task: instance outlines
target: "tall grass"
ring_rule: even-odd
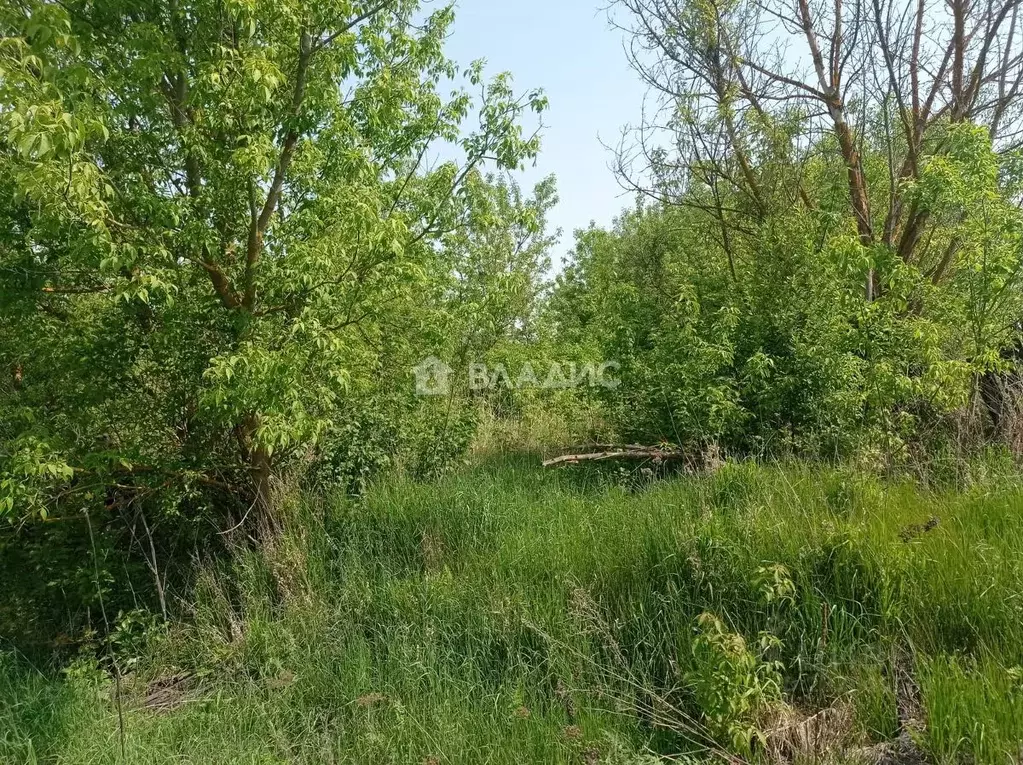
[[[883,481],[843,469],[729,464],[710,477],[685,477],[641,485],[590,472],[542,472],[531,457],[493,460],[427,485],[394,479],[375,487],[363,501],[307,498],[295,504],[290,531],[271,549],[243,554],[231,564],[208,565],[193,595],[190,618],[147,635],[123,688],[124,728],[120,729],[109,677],[82,664],[62,678],[47,677],[8,657],[0,668],[0,760],[15,762],[329,762],[404,763],[639,762],[655,756],[711,756],[726,749],[753,759],[768,751],[748,731],[767,730],[780,705],[795,719],[841,701],[854,711],[842,743],[848,752],[907,731],[934,760],[1002,763],[1019,756],[1023,697],[1023,492],[1016,481],[990,477],[958,490]],[[703,613],[716,615],[721,635],[707,630]],[[769,685],[777,661],[782,703]]]

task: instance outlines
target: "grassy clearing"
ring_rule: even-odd
[[[245,555],[230,567],[209,565],[198,584],[189,620],[119,643],[130,672],[123,687],[124,758],[110,677],[82,663],[58,679],[8,657],[0,667],[0,761],[78,762],[639,763],[658,755],[707,757],[724,749],[753,759],[777,750],[778,719],[800,720],[825,707],[846,710],[833,732],[840,758],[904,732],[931,760],[1005,763],[1019,757],[1023,734],[1023,490],[1016,481],[987,475],[960,491],[878,481],[850,471],[790,466],[727,465],[715,475],[623,487],[597,473],[540,472],[534,459],[523,457],[487,463],[429,485],[394,481],[376,487],[364,502],[310,501],[294,509],[296,528],[272,550]]]

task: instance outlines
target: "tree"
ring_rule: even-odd
[[[918,264],[936,283],[949,278],[958,248],[954,240],[941,249],[928,246],[931,230],[940,225],[912,191],[930,156],[943,154],[949,147],[948,125],[981,123],[1003,156],[1020,148],[1020,87],[1023,83],[1023,56],[1020,51],[1019,0],[933,4],[893,0],[818,2],[805,0],[619,0],[633,42],[630,61],[658,96],[657,114],[638,128],[639,146],[656,178],[663,180],[678,172],[711,188],[714,214],[737,229],[736,211],[720,204],[722,188],[741,197],[749,215],[763,214],[778,198],[769,198],[770,190],[780,188],[763,171],[769,166],[782,177],[788,202],[814,207],[822,202],[807,191],[805,175],[808,164],[831,156],[847,175],[845,208],[865,249],[881,246],[895,251],[903,262]],[[662,127],[676,140],[676,154],[648,148]],[[866,286],[868,299],[876,293],[876,279]],[[625,155],[620,167],[626,177],[630,168]],[[877,167],[868,167],[868,153],[877,158]]]
[[[424,16],[415,0],[200,0],[27,1],[7,5],[0,18],[0,176],[5,224],[0,245],[0,358],[6,370],[0,401],[0,510],[24,514],[105,501],[109,507],[146,502],[174,511],[230,502],[251,530],[274,527],[271,480],[327,428],[352,384],[372,376],[387,332],[429,319],[419,295],[428,293],[442,241],[463,224],[479,166],[513,169],[538,151],[538,137],[522,132],[521,117],[546,108],[540,92],[516,95],[506,74],[485,82],[479,61],[463,73],[478,99],[462,87],[445,99],[444,84],[459,77],[441,46],[454,17],[450,6]],[[444,144],[459,160],[440,162],[434,158]],[[467,135],[461,125],[472,116],[479,126]]]
[[[655,106],[620,144],[616,166],[623,184],[659,205],[691,211],[686,224],[706,232],[703,260],[719,259],[727,268],[737,309],[770,318],[786,316],[788,305],[806,305],[807,278],[826,293],[842,285],[825,307],[840,310],[853,357],[865,362],[867,382],[891,393],[863,401],[869,410],[895,421],[966,400],[969,384],[1006,370],[1018,345],[1021,264],[1017,174],[1023,70],[1017,0],[980,3],[781,0],[621,0],[613,5],[619,25],[629,33],[631,63],[653,91]],[[770,347],[793,347],[792,326],[780,330]],[[1002,405],[994,395],[984,395],[994,420]],[[853,300],[847,279],[853,275],[860,300]],[[779,359],[765,346],[768,360]]]

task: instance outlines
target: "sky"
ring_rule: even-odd
[[[601,144],[616,145],[624,125],[639,120],[645,88],[627,64],[621,32],[610,29],[605,10],[606,0],[457,0],[454,29],[446,47],[447,55],[463,66],[478,58],[486,59],[488,73],[512,72],[518,91],[543,88],[551,104],[544,116],[543,146],[535,167],[529,167],[520,179],[524,189],[550,174],[557,175],[560,203],[550,216],[551,229],[562,228],[562,238],[554,259],[555,263],[571,249],[573,230],[587,227],[591,221],[607,227],[622,208],[630,206],[631,196],[624,195],[609,167],[612,156]]]

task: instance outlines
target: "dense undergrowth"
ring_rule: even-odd
[[[518,173],[538,158],[548,99],[538,87],[445,55],[457,5],[409,0],[173,0],[21,0],[0,4],[0,762],[621,763],[714,758],[785,765],[808,761],[1005,763],[1023,760],[1023,481],[1023,67],[1019,2],[612,0],[603,4],[652,100],[618,146],[612,168],[636,203],[559,245],[554,177],[522,190]],[[707,467],[708,475],[657,475],[658,469],[544,472],[536,452],[592,444],[637,444]]]
[[[787,465],[728,464],[711,476],[683,476],[657,481],[589,472],[541,472],[530,455],[491,460],[431,483],[391,480],[375,486],[362,501],[310,498],[292,504],[292,530],[264,550],[205,566],[189,600],[189,613],[167,627],[127,625],[114,643],[121,681],[114,682],[110,660],[81,659],[59,674],[9,652],[0,661],[0,762],[101,762],[634,763],[670,756],[711,757],[728,752],[747,759],[879,757],[877,743],[899,739],[933,762],[1005,763],[1018,758],[1023,737],[1023,535],[1019,523],[1023,485],[990,463],[959,487],[872,478],[848,469]],[[810,745],[794,743],[809,721],[825,721]]]

